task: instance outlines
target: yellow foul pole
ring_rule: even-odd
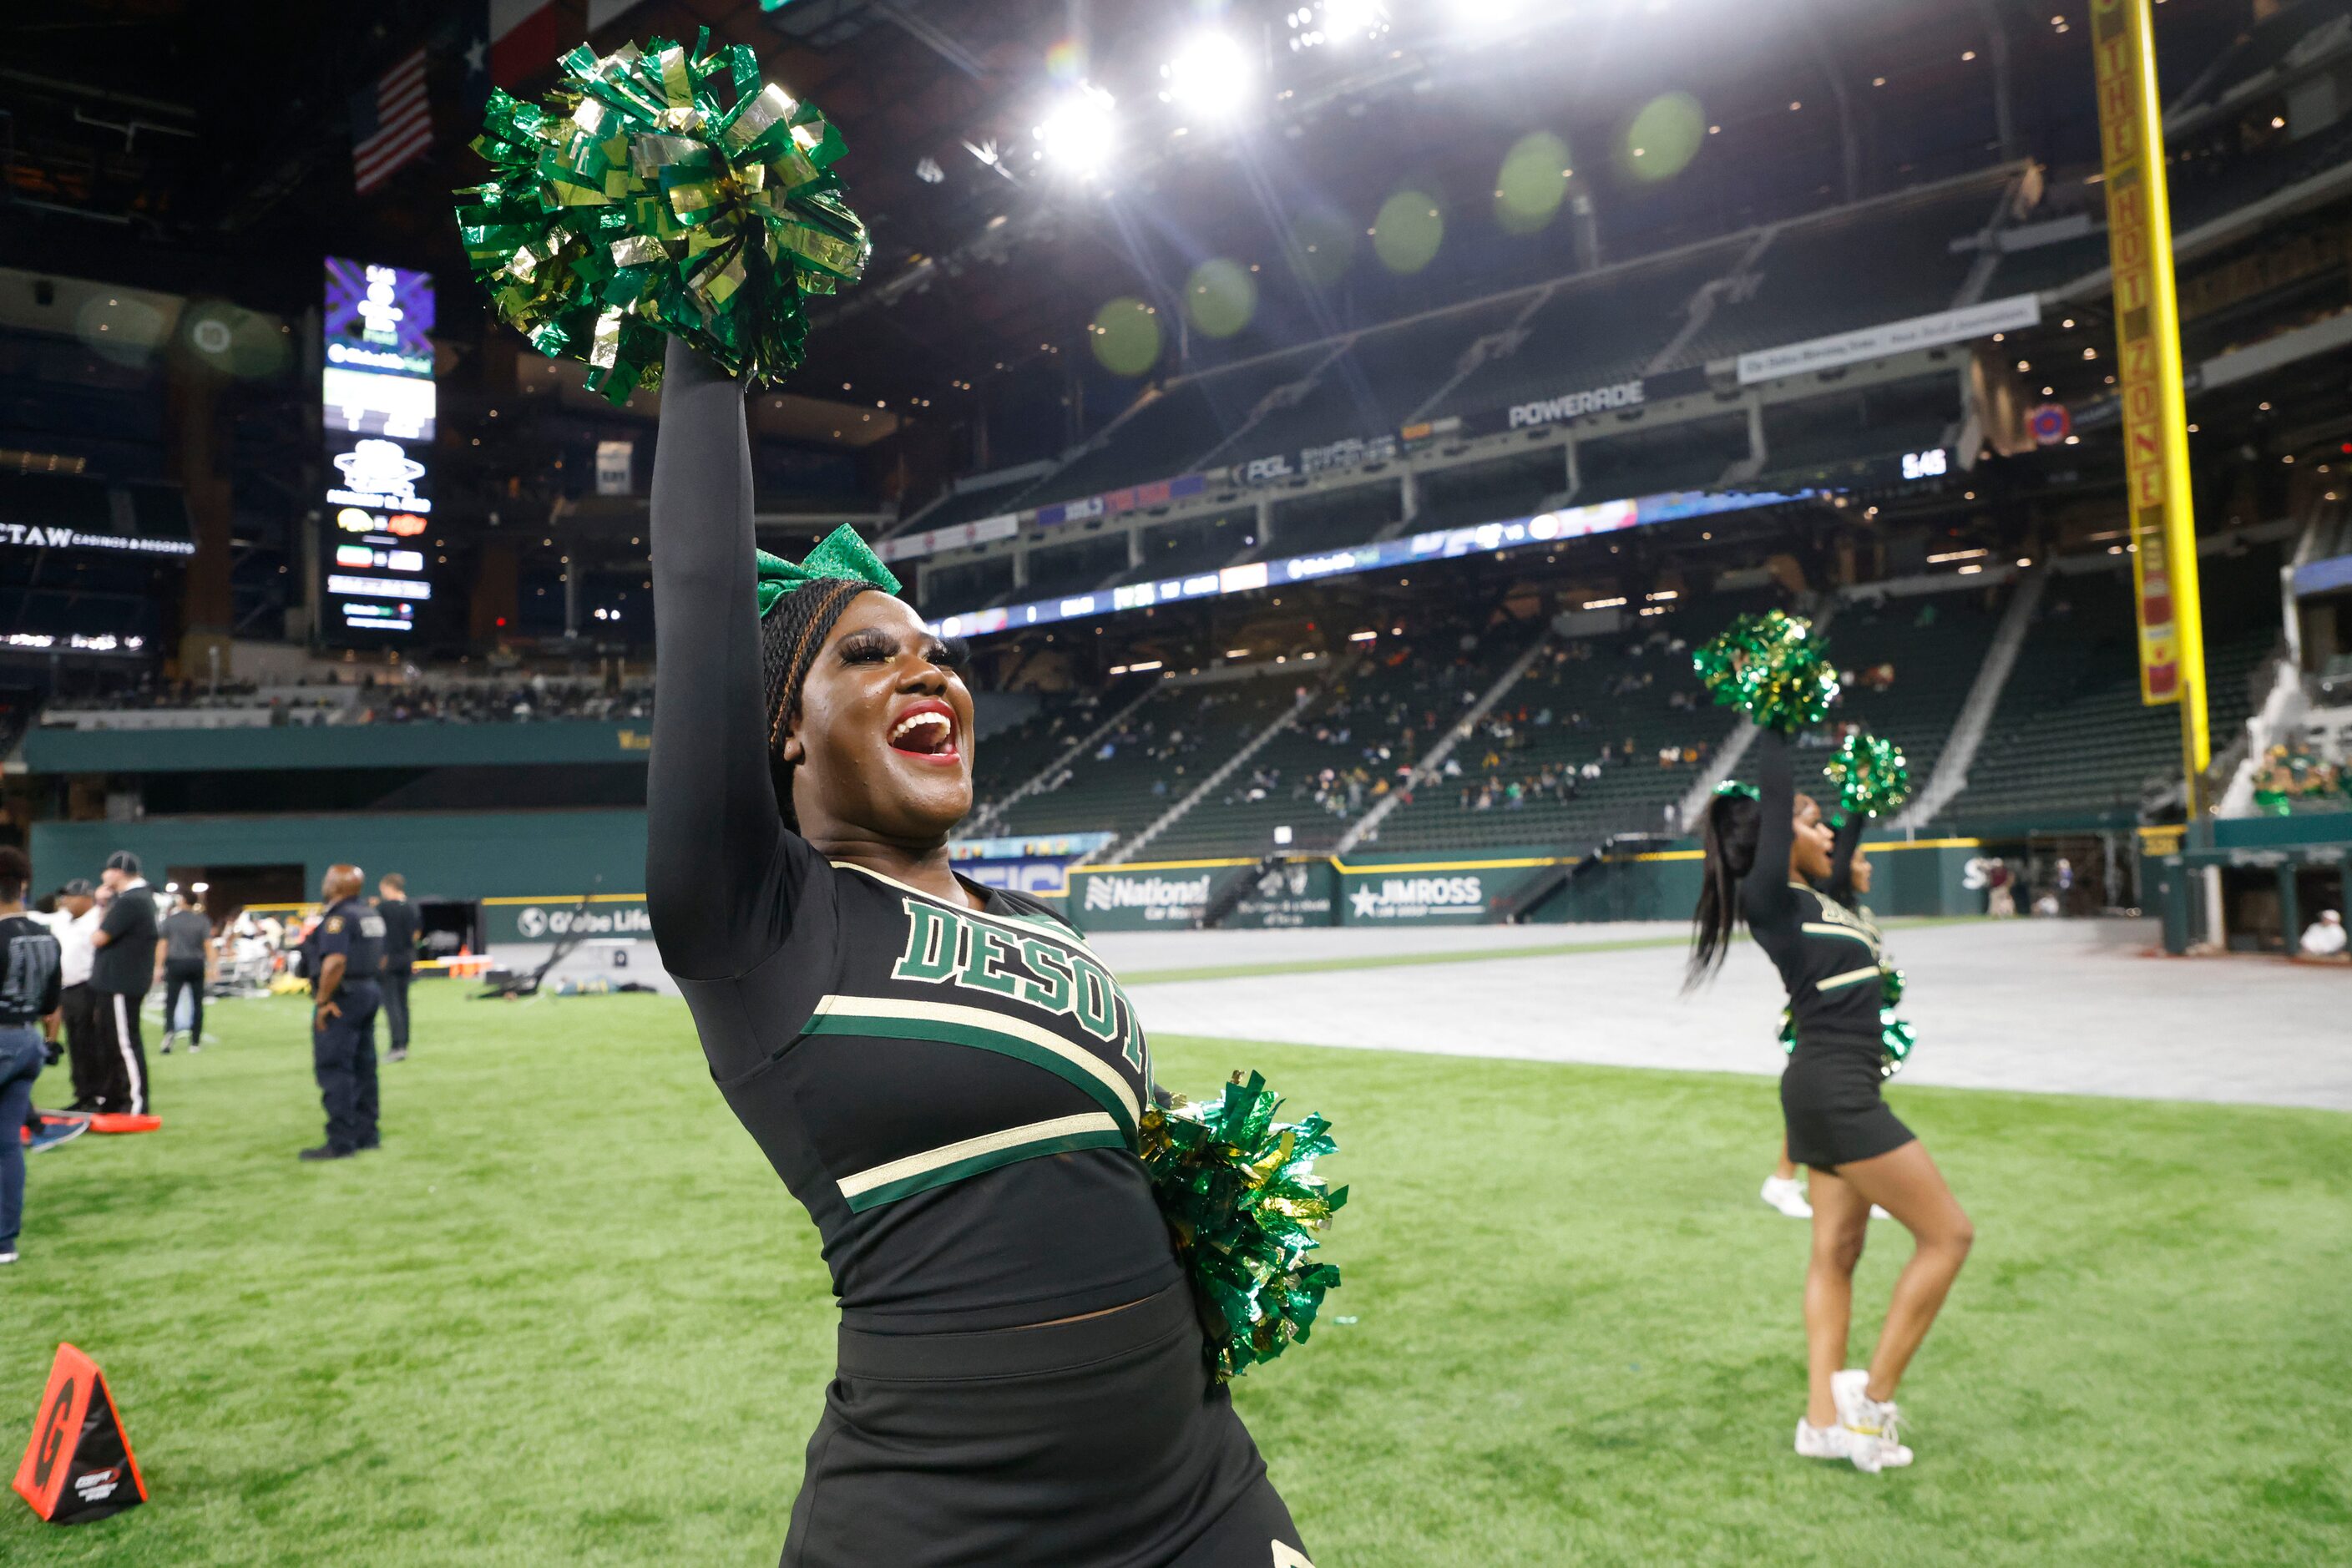
[[[2132,540],[2143,702],[2179,704],[2189,818],[2198,816],[2198,784],[2210,760],[2200,596],[2190,490],[2178,310],[2150,0],[2091,0],[2091,22],[2110,247],[2130,535]]]

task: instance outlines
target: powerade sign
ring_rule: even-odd
[[[597,900],[582,907],[577,899],[539,901],[484,900],[481,911],[488,942],[550,942],[577,939],[649,939],[653,933],[643,900]]]
[[[1513,405],[1507,411],[1507,428],[1513,430],[1536,427],[1601,413],[1639,406],[1644,403],[1644,383],[1636,379]]]
[[[1481,871],[1451,874],[1370,875],[1350,879],[1345,900],[1346,923],[1440,922],[1478,923],[1486,920],[1488,905],[1488,888]]]

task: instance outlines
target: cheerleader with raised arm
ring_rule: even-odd
[[[1789,1156],[1811,1171],[1812,1245],[1804,1291],[1810,1396],[1794,1435],[1797,1452],[1807,1457],[1846,1459],[1867,1472],[1910,1464],[1912,1452],[1901,1444],[1896,1390],[1969,1251],[1974,1230],[1923,1145],[1885,1104],[1880,1088],[1908,1048],[1908,1031],[1890,1011],[1901,980],[1885,960],[1875,923],[1827,891],[1837,873],[1837,837],[1811,797],[1797,794],[1786,731],[1819,720],[1837,690],[1801,621],[1778,615],[1739,624],[1696,657],[1718,699],[1743,707],[1765,728],[1755,743],[1757,792],[1722,792],[1711,805],[1705,825],[1705,878],[1696,910],[1688,984],[1710,978],[1742,920],[1784,981],[1793,1042],[1780,1089]],[[1853,1272],[1864,1248],[1873,1204],[1881,1205],[1914,1235],[1916,1250],[1900,1275],[1868,1368],[1845,1367]],[[1847,858],[1847,887],[1867,889],[1869,862],[1858,853]]]

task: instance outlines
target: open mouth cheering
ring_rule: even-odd
[[[952,708],[939,699],[921,699],[908,705],[895,717],[887,734],[887,742],[894,750],[932,763],[951,763],[961,760],[957,743],[957,725]]]

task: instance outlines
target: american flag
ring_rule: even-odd
[[[431,146],[432,133],[425,79],[426,52],[420,47],[398,62],[377,81],[372,91],[353,96],[352,106],[354,174],[356,192],[365,195],[383,183],[397,170],[424,154]]]

